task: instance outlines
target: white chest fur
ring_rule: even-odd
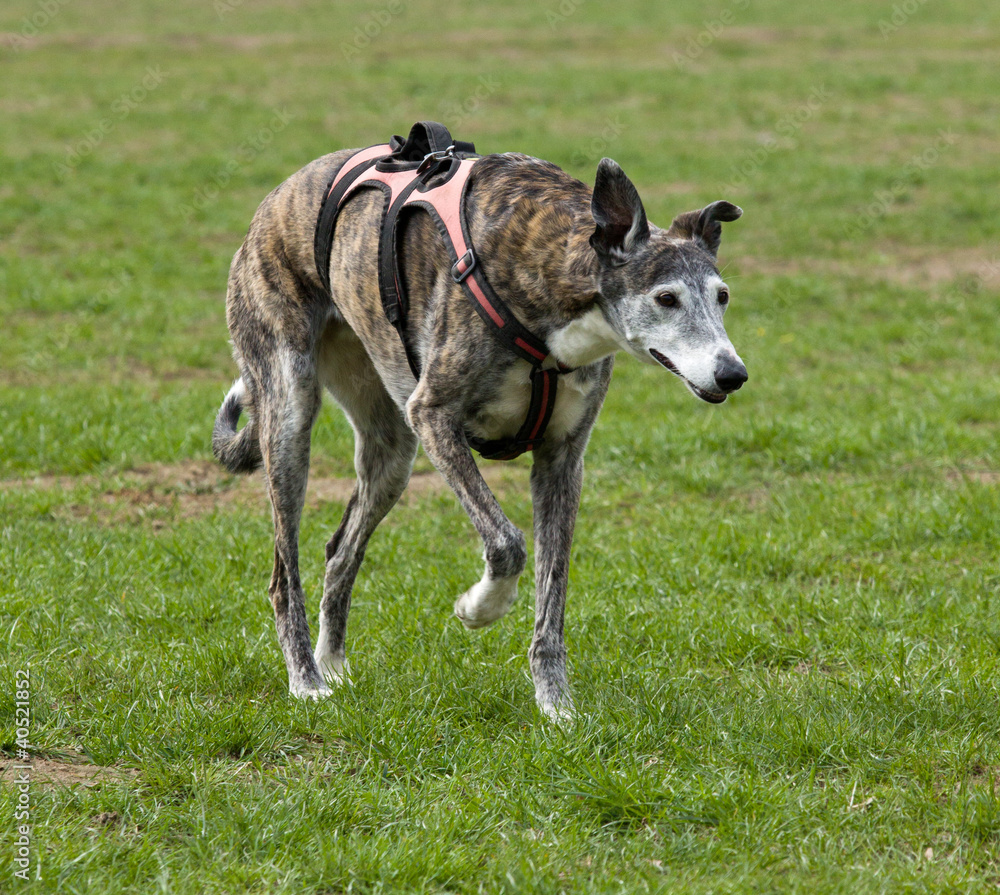
[[[552,354],[565,366],[576,368],[588,365],[619,350],[627,348],[620,336],[613,330],[604,317],[599,308],[595,306],[588,311],[561,328],[551,333],[547,341]]]
[[[549,335],[548,344],[553,356],[565,366],[579,368],[593,363],[623,347],[619,338],[596,307]],[[525,420],[530,402],[530,364],[520,360],[508,370],[495,401],[481,411],[469,427],[472,434],[481,438],[494,439],[514,436]],[[558,376],[557,399],[547,431],[553,436],[559,436],[573,430],[582,419],[595,385],[575,372]]]
[[[528,415],[531,395],[530,373],[532,368],[526,361],[517,361],[506,373],[496,399],[481,410],[467,427],[472,435],[490,440],[515,436]],[[573,430],[581,421],[594,387],[593,381],[584,381],[578,371],[558,376],[556,403],[545,433],[555,438]]]

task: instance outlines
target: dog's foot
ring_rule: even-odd
[[[306,684],[297,684],[289,686],[289,691],[292,697],[299,699],[309,699],[316,701],[327,698],[333,694],[333,690],[325,684],[317,686],[313,686]]]
[[[541,712],[553,723],[563,727],[571,726],[577,717],[573,701],[568,697],[564,697],[556,701],[546,701],[538,700],[538,706]]]
[[[292,697],[299,699],[310,699],[316,701],[331,696],[333,691],[318,674],[310,670],[289,675],[289,691]]]
[[[517,587],[519,575],[495,579],[490,579],[486,574],[480,581],[457,599],[454,605],[454,613],[467,629],[477,629],[488,625],[507,614],[518,598]]]
[[[346,657],[332,654],[320,655],[318,652],[315,656],[316,663],[323,679],[331,686],[350,685],[351,668]]]
[[[576,715],[575,708],[566,677],[564,659],[551,660],[547,662],[537,653],[532,653],[532,668],[535,681],[535,699],[540,710],[549,720],[558,725],[563,726],[572,724]]]

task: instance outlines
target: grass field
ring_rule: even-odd
[[[433,5],[425,0],[358,2],[19,0],[0,10],[0,621],[5,642],[0,659],[0,892],[132,893],[619,892],[985,892],[1000,887],[1000,359],[1000,100],[996,88],[1000,9],[988,2],[855,2],[810,7],[763,1]],[[637,184],[653,222],[724,197],[747,212],[726,230],[721,255],[734,296],[727,329],[751,372],[748,387],[718,409],[697,403],[673,377],[622,359],[592,442],[571,578],[567,636],[579,720],[568,730],[548,725],[535,709],[526,658],[532,618],[530,575],[509,618],[471,635],[450,616],[453,598],[481,573],[474,529],[420,455],[415,485],[374,536],[354,597],[349,646],[356,684],[318,706],[290,702],[268,600],[272,525],[260,482],[231,479],[210,461],[209,427],[233,374],[222,307],[227,267],[261,198],[290,172],[332,148],[366,145],[434,117],[483,151],[527,150],[590,182],[601,155],[616,157]],[[303,574],[315,620],[325,542],[340,518],[351,476],[351,432],[334,407],[326,407],[314,435],[313,481],[303,528]],[[29,882],[18,879],[17,682],[30,673]],[[512,519],[530,532],[526,458],[489,473]]]

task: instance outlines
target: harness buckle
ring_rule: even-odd
[[[452,266],[450,272],[453,279],[456,283],[462,283],[475,267],[477,262],[472,248],[469,248]]]
[[[452,144],[445,149],[431,152],[426,154],[418,166],[416,173],[419,175],[437,163],[454,157],[455,145]]]

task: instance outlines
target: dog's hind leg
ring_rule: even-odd
[[[266,390],[256,401],[266,480],[272,507],[275,532],[275,563],[269,590],[275,616],[278,637],[287,667],[290,691],[293,696],[318,698],[330,693],[318,670],[313,656],[298,563],[299,528],[308,475],[311,430],[321,404],[321,393],[313,359],[282,348],[273,358],[273,364],[256,379],[268,384]]]
[[[339,526],[326,548],[326,570],[323,596],[320,607],[320,627],[315,656],[320,671],[328,682],[341,683],[349,674],[345,648],[346,628],[353,585],[364,557],[369,539],[380,522],[396,503],[409,481],[418,441],[408,426],[398,406],[393,402],[356,338],[341,326],[326,337],[321,355],[321,369],[324,382],[345,412],[355,432],[355,463],[357,481]]]

